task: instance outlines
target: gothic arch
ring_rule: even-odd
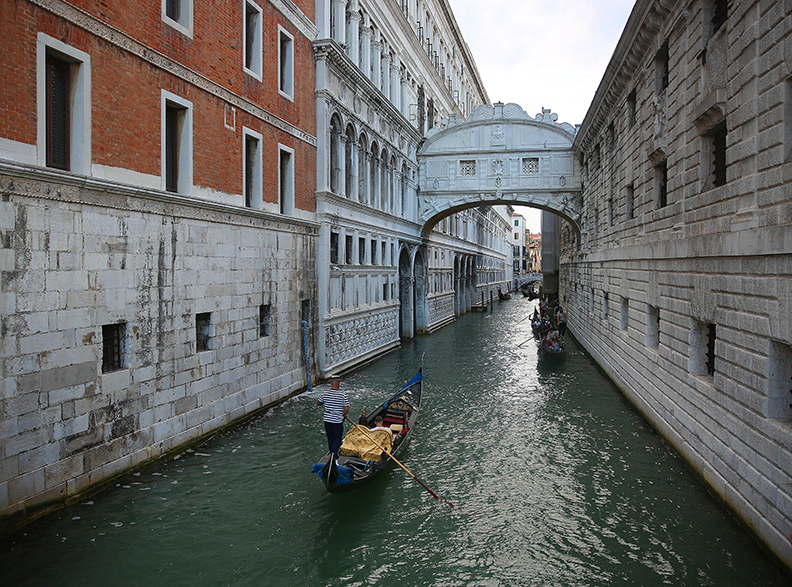
[[[534,119],[515,104],[497,104],[480,106],[465,122],[453,116],[439,128],[429,131],[417,154],[419,165],[419,219],[426,235],[440,219],[465,209],[485,205],[506,204],[528,206],[554,212],[569,222],[575,231],[580,232],[581,214],[581,195],[580,170],[572,149],[576,129],[567,123],[557,123],[557,115],[544,108]]]

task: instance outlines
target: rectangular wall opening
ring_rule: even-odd
[[[197,352],[201,352],[213,349],[212,332],[211,313],[200,313],[196,315],[195,323],[196,331],[196,348]]]
[[[122,323],[112,324],[102,326],[102,340],[103,348],[102,371],[104,373],[121,370],[126,368],[126,336],[127,324],[123,321]]]
[[[767,378],[768,380],[767,417],[782,419],[792,418],[792,369],[792,347],[780,342],[770,341]]]

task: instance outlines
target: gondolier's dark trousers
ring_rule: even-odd
[[[337,455],[339,452],[343,437],[343,422],[339,423],[332,423],[324,421],[324,423],[329,447],[329,451]]]

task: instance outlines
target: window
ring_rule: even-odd
[[[38,122],[37,141],[39,165],[90,175],[91,171],[91,68],[89,55],[43,33],[39,33],[37,39],[37,116]]]
[[[365,249],[366,240],[364,237],[360,237],[359,240],[358,261],[359,265],[365,265],[366,258]]]
[[[792,409],[789,404],[792,399],[792,347],[780,342],[770,341],[767,380],[768,378],[768,393],[767,416],[774,418],[789,418],[792,414]]]
[[[168,92],[162,90],[161,148],[162,190],[183,194],[190,194],[192,184],[192,103]]]
[[[524,175],[534,175],[539,173],[539,158],[522,158],[522,171]]]
[[[272,321],[271,308],[271,304],[264,304],[259,307],[259,337],[267,337],[271,335]]]
[[[609,317],[609,296],[608,292],[603,291],[603,299],[602,316],[603,320],[607,320]]]
[[[382,298],[383,302],[388,300],[388,284],[384,283],[382,287],[382,293],[383,297]]]
[[[667,160],[662,160],[654,166],[654,182],[656,197],[656,204],[657,210],[666,206],[668,202],[667,199]]]
[[[295,205],[294,180],[294,164],[293,160],[294,150],[283,145],[279,145],[279,210],[281,214],[293,214]]]
[[[213,348],[212,337],[211,313],[200,313],[196,315],[195,323],[196,331],[196,348],[197,352],[201,352],[210,350]]]
[[[612,227],[614,225],[613,202],[610,198],[606,202],[606,208],[607,222],[608,226]]]
[[[162,0],[162,21],[187,36],[192,38],[193,26],[193,4],[192,0]]]
[[[658,51],[655,58],[656,94],[661,95],[669,85],[669,48],[668,41],[665,41]]]
[[[70,68],[69,64],[48,54],[46,58],[46,109],[47,113],[46,142],[46,166],[70,170],[70,128],[71,124],[70,91]]]
[[[294,42],[293,38],[288,32],[279,27],[279,93],[289,99],[293,99],[294,93]]]
[[[728,19],[728,0],[710,0],[710,6],[708,7],[711,12],[711,36],[715,34]]]
[[[261,209],[263,200],[263,188],[262,151],[261,147],[262,141],[262,137],[259,133],[243,127],[244,147],[244,166],[243,175],[245,206],[249,208]]]
[[[785,90],[784,103],[784,162],[792,161],[792,78],[788,78],[784,84],[784,92]]]
[[[476,160],[460,160],[460,175],[463,177],[472,177],[476,176]]]
[[[339,233],[335,232],[330,232],[330,263],[335,264],[339,262]]]
[[[262,76],[262,62],[263,58],[262,39],[262,10],[256,3],[251,0],[244,0],[244,37],[243,42],[244,53],[243,57],[244,61],[244,71],[257,79],[261,82]]]
[[[707,134],[705,143],[711,151],[708,153],[709,167],[709,183],[714,187],[719,187],[726,184],[726,161],[727,133],[726,122],[725,120],[714,126]]]
[[[345,258],[344,262],[347,264],[353,264],[353,237],[350,235],[346,235],[345,240]]]
[[[373,239],[371,241],[371,265],[376,265],[377,263],[377,251],[378,245],[377,240]]]
[[[635,88],[628,94],[626,103],[627,111],[627,117],[628,127],[632,127],[636,122],[636,114],[637,94]]]
[[[629,299],[623,297],[621,301],[620,316],[620,329],[624,331],[628,330],[629,320]]]
[[[102,370],[103,373],[111,372],[121,370],[126,368],[126,323],[102,325],[102,341],[103,347]]]
[[[629,184],[625,189],[625,211],[626,219],[629,220],[634,218],[634,184]]]
[[[659,344],[660,322],[660,317],[659,308],[647,304],[646,325],[646,345],[652,348],[658,348]]]
[[[692,373],[703,375],[713,376],[715,371],[715,356],[716,328],[715,324],[701,322],[694,319],[690,332],[690,338],[689,342],[690,346],[689,369]]]

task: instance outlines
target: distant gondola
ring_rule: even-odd
[[[540,361],[544,361],[559,360],[565,356],[566,348],[565,340],[561,336],[556,337],[546,336],[542,338],[538,351],[538,357]],[[555,345],[556,341],[559,344],[557,349]]]
[[[391,459],[384,453],[380,447],[388,448],[394,457],[403,450],[410,438],[417,419],[422,397],[422,367],[418,373],[395,394],[364,418],[365,423],[350,429],[347,434],[341,447],[337,461],[329,451],[318,463],[313,465],[312,472],[317,473],[330,493],[350,491],[370,480],[380,472],[388,467]],[[378,415],[384,419],[384,426],[389,427],[393,433],[392,446],[387,431],[378,430],[374,432],[370,429]],[[376,446],[372,439],[381,446]]]

